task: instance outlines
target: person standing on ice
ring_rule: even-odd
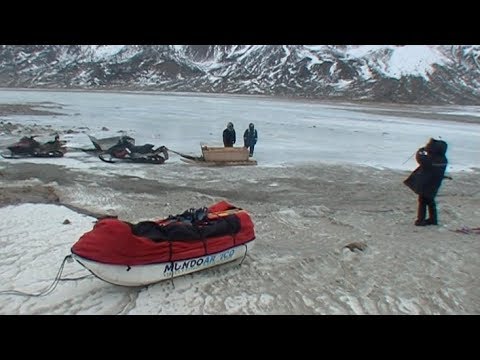
[[[248,128],[245,130],[244,135],[244,146],[245,148],[249,148],[249,156],[251,157],[253,156],[255,144],[256,144],[258,139],[258,135],[257,131],[254,127],[254,123],[250,123]]]
[[[236,135],[233,123],[231,122],[230,121],[227,125],[227,127],[223,132],[223,142],[225,147],[233,147],[236,141]]]
[[[416,160],[419,165],[403,183],[418,195],[418,199],[417,218],[415,222],[416,226],[434,225],[438,224],[437,212],[435,198],[442,182],[448,162],[446,157],[447,143],[444,141],[431,138],[425,147],[418,149],[416,156]],[[428,207],[429,216],[426,220],[426,212]]]

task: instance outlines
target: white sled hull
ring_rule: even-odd
[[[126,265],[116,265],[101,263],[87,259],[72,253],[72,257],[84,267],[91,272],[97,277],[107,282],[117,285],[133,287],[151,284],[170,279],[234,261],[239,259],[243,259],[254,244],[254,240],[247,243],[227,249],[218,253],[179,261],[155,264],[130,266]]]

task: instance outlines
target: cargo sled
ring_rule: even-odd
[[[218,147],[203,145],[201,146],[202,156],[196,157],[180,153],[170,150],[170,151],[179,155],[182,157],[182,161],[193,164],[208,166],[234,166],[257,165],[257,161],[253,159],[249,158],[249,150],[244,147]]]
[[[143,286],[206,269],[215,266],[232,262],[236,260],[242,261],[253,246],[255,239],[254,225],[248,212],[225,201],[221,201],[206,208],[188,210],[181,214],[154,221],[148,221],[132,224],[113,218],[100,219],[90,231],[81,236],[71,249],[73,258],[97,277],[109,283],[124,286]]]

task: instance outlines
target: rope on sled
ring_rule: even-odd
[[[60,278],[63,271],[64,267],[66,261],[72,259],[71,255],[67,255],[63,260],[61,265],[53,282],[48,288],[38,293],[29,293],[16,290],[6,290],[0,291],[0,295],[16,295],[20,296],[39,297],[45,296],[51,293],[56,287],[60,281],[70,281],[79,280],[93,275],[88,275],[76,278]]]
[[[174,277],[174,261],[172,260],[173,246],[172,242],[169,238],[168,243],[169,241],[169,261],[172,267],[171,276],[171,278],[170,279],[173,287],[175,290]]]
[[[245,253],[239,265],[240,266],[241,266],[243,262],[246,257],[248,251],[248,247],[247,244],[244,244],[245,249]]]
[[[178,155],[187,159],[194,160],[200,160],[201,157],[189,155],[178,152],[169,148],[166,148],[167,150]]]
[[[174,276],[174,263],[171,259],[171,255],[170,254],[170,258],[169,262],[170,262],[172,266],[172,270],[170,280],[174,289],[175,289]],[[238,266],[241,266],[246,257],[248,252],[248,248],[247,244],[243,244],[243,245],[245,248],[245,252]],[[205,255],[207,255],[206,252]]]

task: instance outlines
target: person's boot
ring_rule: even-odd
[[[429,216],[427,220],[426,218],[427,225],[438,225],[437,216],[436,206],[431,204],[429,204],[428,207],[428,212]]]
[[[418,220],[418,218],[415,222],[415,226],[425,226],[430,225],[427,220],[423,219],[425,220]]]

